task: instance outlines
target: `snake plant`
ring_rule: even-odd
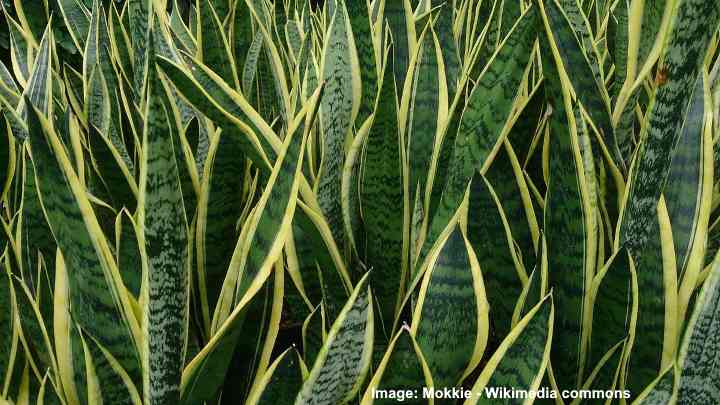
[[[197,404],[297,405],[386,404],[720,404],[720,149],[720,3],[711,0],[94,0],[0,0],[0,405]]]

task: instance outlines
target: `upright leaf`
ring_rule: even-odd
[[[720,261],[717,255],[712,264],[711,274],[704,284],[696,302],[695,308],[687,327],[685,336],[680,349],[678,365],[680,374],[679,387],[677,400],[679,404],[705,404],[716,403],[720,398],[718,368],[715,366],[719,360],[720,353],[718,340],[720,327],[720,319],[717,315],[720,308]]]
[[[573,109],[566,84],[561,81],[558,71],[563,68],[560,61],[551,59],[550,40],[542,37],[543,67],[546,83],[546,98],[553,112],[549,119],[549,146],[548,181],[544,212],[544,230],[547,238],[549,275],[549,284],[554,290],[554,298],[559,309],[556,318],[558,328],[554,338],[552,355],[556,380],[561,388],[579,386],[584,354],[587,294],[593,272],[593,262],[587,255],[595,237],[587,228],[587,219],[590,214],[587,199],[583,165]],[[545,22],[547,38],[551,35]]]
[[[366,237],[365,263],[373,270],[370,277],[381,312],[379,314],[385,325],[391,325],[394,319],[398,298],[402,291],[401,287],[403,267],[403,248],[404,203],[402,161],[400,153],[401,144],[395,96],[396,92],[391,60],[389,57],[384,70],[384,76],[376,102],[373,122],[365,144],[365,153],[361,185],[361,207],[364,218]]]
[[[235,257],[228,270],[228,275],[238,273],[234,283],[229,283],[227,288],[232,293],[226,304],[231,310],[219,321],[217,330],[208,343],[186,367],[183,373],[181,392],[181,404],[193,404],[214,398],[223,381],[218,379],[217,375],[224,375],[228,367],[240,333],[245,308],[268,278],[273,264],[277,261],[288,234],[295,209],[305,143],[306,134],[295,133],[299,124],[297,119],[291,128],[262,196],[258,202],[251,222],[247,224],[246,237],[238,240]],[[305,109],[317,106],[317,92],[313,103]]]
[[[378,68],[374,49],[372,39],[373,32],[368,9],[368,2],[364,0],[354,1],[352,0],[347,3],[349,16],[353,34],[353,39],[357,48],[358,64],[360,72],[360,79],[362,84],[360,104],[356,122],[360,124],[372,113],[376,94],[378,90]]]
[[[238,77],[236,69],[232,59],[231,49],[223,30],[222,21],[219,19],[213,4],[227,1],[228,0],[212,1],[207,1],[197,0],[197,8],[199,12],[198,48],[200,60],[225,80],[225,82],[237,89],[239,85]]]
[[[657,89],[648,107],[641,133],[641,143],[637,152],[628,184],[620,231],[620,242],[627,242],[631,254],[635,255],[643,249],[650,237],[651,230],[651,220],[657,206],[659,197],[665,186],[676,147],[681,135],[683,116],[690,103],[695,81],[699,73],[711,35],[717,28],[720,21],[720,4],[698,0],[687,0],[679,3],[671,23],[662,56],[659,61],[659,69],[667,79]]]
[[[433,383],[429,368],[420,348],[407,326],[404,326],[391,341],[367,389],[362,399],[362,404],[389,404],[397,403],[396,399],[376,398],[375,392],[403,392],[415,390],[420,393],[424,387],[433,389]]]
[[[460,204],[466,189],[475,171],[479,170],[484,173],[501,145],[505,132],[504,128],[515,105],[519,88],[531,56],[536,36],[536,7],[530,7],[515,25],[512,31],[489,62],[474,88],[463,112],[453,150],[446,181],[438,208],[432,219],[421,257],[425,256]],[[495,100],[490,105],[486,100]]]
[[[637,307],[636,298],[639,294],[637,276],[634,265],[630,258],[626,249],[621,249],[610,258],[605,266],[594,279],[591,294],[593,294],[593,326],[588,355],[587,370],[589,374],[592,370],[588,367],[595,367],[614,346],[628,335],[632,335],[635,331],[635,323],[637,315]],[[595,380],[612,379],[618,366],[617,362],[609,367],[601,369]],[[620,359],[621,364],[625,355],[621,354]]]
[[[488,337],[488,304],[482,275],[472,247],[458,225],[452,225],[453,229],[441,246],[433,262],[425,273],[414,311],[412,328],[418,344],[424,354],[435,384],[439,387],[451,387],[456,385],[477,366],[484,351]]]
[[[325,89],[321,109],[321,124],[323,129],[322,148],[323,154],[317,190],[318,201],[323,212],[328,221],[336,243],[340,244],[343,240],[343,227],[341,206],[338,197],[340,193],[340,183],[344,158],[344,145],[349,135],[360,105],[360,73],[352,29],[344,0],[340,0],[327,32],[322,57],[322,78],[325,82]]]
[[[493,334],[501,337],[506,335],[510,330],[515,304],[520,295],[527,280],[527,276],[516,256],[514,243],[504,211],[492,186],[482,175],[477,174],[470,185],[467,220],[468,238],[472,246],[482,271],[490,306],[490,317],[493,328]]]
[[[302,386],[303,381],[307,372],[306,367],[296,349],[292,348],[284,351],[270,366],[259,382],[257,387],[254,387],[255,393],[250,396],[247,401],[248,405],[275,405],[287,399],[293,397],[298,393]]]
[[[366,274],[357,285],[354,291],[341,311],[330,330],[323,346],[309,374],[295,400],[295,405],[315,404],[320,405],[326,405],[345,404],[351,401],[360,388],[370,366],[374,332],[373,304]]]
[[[71,313],[86,335],[107,349],[118,363],[136,384],[140,381],[140,363],[136,345],[139,329],[129,307],[127,296],[118,288],[121,284],[120,275],[112,258],[108,244],[102,232],[85,192],[71,166],[64,149],[54,131],[33,107],[28,110],[29,138],[35,164],[35,171],[41,203],[56,242],[65,257],[70,288]],[[128,392],[134,388],[126,385],[97,345],[91,345],[92,355],[96,362],[95,367],[99,381],[103,381],[103,396],[109,401],[120,403],[130,403]]]
[[[523,390],[530,392],[538,390],[550,358],[550,348],[554,332],[554,320],[555,308],[552,297],[548,295],[531,310],[511,331],[488,361],[472,388],[472,393],[464,404],[469,405],[480,403],[485,404],[506,403],[498,393],[505,389]]]
[[[144,332],[146,336],[144,349],[144,391],[147,402],[170,403],[179,401],[181,376],[184,360],[183,348],[187,337],[188,269],[188,227],[183,204],[182,190],[174,149],[181,145],[173,145],[169,115],[164,106],[160,92],[166,91],[158,77],[153,54],[148,59],[148,98],[146,106],[140,179],[140,196],[138,220],[142,225],[144,244],[142,248],[147,256],[146,305],[143,314]],[[150,38],[149,52],[154,52],[153,40]]]

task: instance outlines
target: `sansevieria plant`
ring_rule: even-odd
[[[345,404],[720,404],[720,163],[720,3],[716,0],[107,0],[0,0],[0,404],[336,405]]]

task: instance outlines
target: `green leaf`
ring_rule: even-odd
[[[90,12],[81,0],[58,0],[57,3],[74,44],[78,51],[82,52],[85,48],[85,42],[88,35],[90,23]]]
[[[456,385],[478,365],[488,339],[488,304],[482,274],[471,245],[457,223],[438,249],[425,273],[414,311],[412,331],[424,355],[437,387],[451,387]]]
[[[393,59],[395,62],[393,66],[394,72],[395,82],[398,89],[403,89],[410,63],[411,53],[412,51],[411,46],[416,40],[414,31],[407,31],[414,25],[407,20],[412,17],[409,1],[405,0],[396,0],[383,2],[384,7],[383,14],[385,20],[390,29],[393,41]],[[383,23],[380,28],[384,28],[385,24]]]
[[[89,75],[88,90],[85,107],[87,119],[90,126],[88,135],[91,152],[91,160],[108,196],[108,201],[116,208],[126,207],[133,210],[136,203],[136,189],[135,180],[122,155],[112,142],[110,138],[110,133],[115,131],[114,126],[111,122],[113,116],[111,95],[101,67],[96,64]],[[126,150],[123,143],[121,149]],[[126,154],[127,162],[130,157]],[[119,144],[123,140],[117,140]]]
[[[600,137],[609,148],[615,160],[615,164],[622,167],[623,163],[616,141],[611,120],[609,100],[604,84],[593,71],[593,65],[587,55],[594,55],[593,49],[584,50],[575,33],[571,22],[556,0],[543,0],[543,15],[547,21],[548,39],[554,52],[558,52],[564,70],[576,96],[594,122]],[[567,5],[572,4],[572,0],[563,3]]]
[[[328,222],[336,243],[340,244],[344,236],[341,207],[339,199],[344,155],[344,144],[348,138],[359,109],[361,92],[360,75],[357,52],[355,47],[352,30],[345,5],[345,1],[341,0],[334,14],[326,36],[322,59],[322,76],[321,80],[325,81],[325,88],[321,109],[321,124],[323,129],[322,148],[323,154],[317,190],[318,202]]]
[[[535,249],[539,241],[539,233],[538,214],[533,204],[528,182],[525,177],[525,159],[533,141],[533,136],[544,109],[545,102],[543,89],[538,86],[529,97],[508,135],[506,140],[493,161],[485,176],[492,185],[505,214],[513,237],[513,241],[518,245],[518,253],[525,267],[529,268],[536,259]]]
[[[372,40],[372,28],[367,3],[365,0],[357,1],[352,0],[348,2],[348,12],[357,51],[358,61],[362,86],[359,110],[356,120],[358,125],[363,123],[368,116],[372,113],[378,88],[378,70],[375,53]]]
[[[706,171],[703,153],[704,137],[704,95],[703,76],[699,75],[695,82],[690,104],[684,118],[681,135],[674,152],[664,192],[673,232],[673,239],[678,265],[678,276],[682,278],[689,264],[691,249],[695,243],[694,239],[697,227],[706,227],[707,223],[699,223],[700,210],[702,190],[705,176],[712,175]]]
[[[541,40],[546,97],[553,114],[549,117],[549,143],[548,182],[544,210],[544,229],[547,240],[549,275],[549,286],[554,289],[554,298],[559,309],[556,317],[558,327],[553,343],[554,376],[561,388],[574,388],[581,384],[588,327],[588,292],[596,263],[590,253],[595,248],[596,234],[592,233],[588,221],[594,213],[591,209],[591,203],[587,188],[584,165],[574,111],[577,107],[571,104],[568,84],[561,78],[562,60],[551,52],[552,39],[544,9],[542,10],[545,33]]]
[[[273,264],[280,257],[282,247],[289,232],[291,222],[295,209],[305,143],[306,134],[294,133],[298,126],[300,119],[304,119],[303,113],[291,127],[264,192],[257,204],[252,219],[245,226],[245,236],[240,238],[229,269],[225,284],[228,294],[224,302],[219,303],[216,312],[225,316],[216,315],[218,328],[208,343],[186,367],[183,373],[181,392],[181,400],[183,404],[193,404],[213,398],[222,383],[222,379],[217,377],[224,375],[227,369],[239,335],[245,308],[268,278]],[[316,99],[314,104],[307,105],[306,109],[317,107]]]
[[[459,206],[469,182],[477,169],[484,173],[501,145],[506,132],[504,128],[516,103],[517,95],[528,65],[536,36],[537,7],[530,7],[519,20],[486,67],[474,88],[463,112],[453,150],[449,168],[440,203],[434,216],[423,249],[426,254],[421,254],[421,258],[425,256]],[[487,100],[494,100],[491,105]]]
[[[235,92],[216,75],[201,63],[186,55],[186,60],[190,69],[181,68],[178,64],[163,57],[158,58],[157,63],[181,95],[193,106],[210,119],[218,124],[228,133],[233,134],[243,145],[243,151],[259,168],[269,171],[276,155],[274,145],[280,141],[267,124],[257,113],[242,97],[239,93]],[[265,138],[269,135],[274,137],[271,139]],[[259,126],[265,127],[262,131]]]
[[[191,30],[186,24],[183,18],[182,9],[179,4],[182,4],[182,0],[178,4],[178,0],[173,0],[173,5],[169,21],[169,28],[173,35],[173,37],[176,48],[181,49],[191,54],[195,54],[197,50],[197,44],[193,33],[196,27]]]
[[[278,271],[272,274],[262,288],[251,300],[244,311],[242,323],[242,332],[238,338],[233,360],[226,374],[223,389],[224,393],[239,393],[241,396],[233,395],[234,398],[248,397],[260,383],[260,379],[264,376],[270,360],[271,351],[274,347],[279,330],[280,317],[285,309],[284,275],[281,275],[279,270],[284,261],[278,260],[275,265]],[[299,392],[299,387],[288,397],[293,397]]]
[[[243,71],[246,61],[247,54],[253,41],[252,18],[248,7],[244,1],[239,0],[234,1],[234,9],[232,15],[232,35],[228,36],[233,54],[238,74]]]
[[[675,149],[681,136],[683,118],[692,100],[692,94],[711,35],[717,28],[720,17],[720,5],[699,0],[689,0],[679,3],[671,24],[663,53],[659,61],[659,67],[667,78],[666,82],[658,87],[645,115],[645,120],[640,137],[641,143],[635,157],[628,185],[620,230],[620,242],[627,242],[631,254],[635,255],[644,249],[652,231],[652,218],[660,196],[666,184]]]
[[[20,92],[11,74],[5,65],[1,60],[0,62],[0,97],[5,98],[8,103],[12,106],[17,106],[19,102],[20,98]]]
[[[234,251],[238,235],[236,224],[240,219],[245,201],[243,197],[243,185],[246,168],[246,161],[243,157],[242,145],[237,136],[231,132],[227,133],[224,130],[212,137],[202,176],[201,190],[198,206],[196,236],[200,298],[207,307],[207,323],[220,294],[227,269]]]
[[[426,185],[432,156],[435,145],[437,129],[440,123],[442,109],[447,108],[447,89],[442,87],[439,78],[443,71],[438,67],[442,56],[441,45],[431,23],[429,23],[422,36],[422,44],[418,56],[419,60],[415,69],[412,98],[409,114],[408,134],[408,157],[410,168],[409,186],[411,190],[410,201],[415,201],[417,194],[423,195]],[[422,201],[425,197],[419,197]]]
[[[245,62],[243,67],[242,82],[242,90],[244,94],[248,95],[252,94],[254,89],[253,86],[258,67],[258,63],[263,47],[263,39],[262,34],[258,32],[254,36],[252,42],[247,50],[246,58],[244,58]]]
[[[38,2],[31,0],[14,0],[15,7],[14,10],[23,26],[24,30],[33,37],[35,43],[38,43],[44,32],[48,24],[49,19],[48,15],[47,2],[43,1]]]
[[[677,398],[674,388],[676,377],[676,371],[674,365],[669,367],[654,380],[633,403],[633,405],[667,405],[675,403],[680,404],[692,404],[701,403],[703,402],[691,401]]]
[[[124,208],[117,216],[115,222],[116,260],[125,286],[134,297],[139,298],[141,289],[142,279],[142,259],[138,240],[139,228],[132,215]]]
[[[312,404],[325,405],[345,404],[352,400],[360,388],[370,365],[372,350],[374,329],[373,304],[368,283],[367,273],[358,283],[354,291],[341,311],[330,330],[323,346],[309,374],[295,400],[296,405]]]
[[[21,246],[22,264],[25,274],[31,275],[37,267],[40,253],[44,257],[46,265],[52,270],[54,269],[55,243],[49,229],[41,207],[36,186],[35,172],[29,156],[25,154],[25,149],[21,148],[22,157],[24,177],[22,185],[23,195],[22,217],[20,222],[21,234],[20,240]],[[24,93],[32,105],[48,116],[52,115],[52,86],[51,82],[52,34],[49,28],[44,35],[28,85]],[[28,115],[27,110],[32,107],[25,101],[21,101],[18,109],[21,115]]]
[[[112,49],[117,58],[118,67],[122,75],[129,80],[134,79],[132,48],[129,38],[117,8],[117,3],[112,3],[109,18],[109,33]]]
[[[391,341],[366,390],[362,400],[362,404],[396,404],[399,400],[378,398],[374,393],[379,392],[396,392],[410,390],[416,390],[419,394],[424,387],[433,389],[433,381],[427,364],[419,346],[407,326],[403,326]]]
[[[713,169],[711,117],[709,113],[712,104],[707,74],[702,74],[697,80],[692,102],[688,108],[683,125],[681,137],[675,151],[664,193],[673,236],[673,245],[676,257],[678,279],[682,281],[680,285],[678,301],[680,319],[684,319],[692,295],[699,280],[699,276],[705,263],[704,253],[708,237],[708,226],[712,208]]]
[[[188,272],[188,229],[178,168],[174,150],[181,145],[174,145],[170,125],[170,113],[166,111],[161,93],[166,91],[158,78],[153,55],[148,58],[148,98],[146,106],[140,179],[140,188],[137,217],[143,231],[141,249],[147,257],[147,272],[143,329],[146,337],[144,351],[144,389],[146,401],[162,403],[178,402],[180,395],[180,382],[184,359],[183,347],[187,338]],[[154,34],[152,31],[148,46],[152,51]]]
[[[0,376],[0,380],[5,386],[5,381],[8,369],[12,366],[12,359],[11,354],[13,350],[13,341],[14,329],[16,328],[12,295],[12,285],[8,268],[9,255],[7,247],[5,243],[6,239],[3,237],[3,242],[0,248],[6,253],[0,254]],[[0,234],[4,234],[5,230],[1,230]]]
[[[87,335],[109,350],[120,365],[135,383],[140,381],[140,363],[136,345],[139,340],[139,329],[124,292],[120,288],[120,275],[111,255],[109,247],[83,188],[80,183],[55,132],[33,107],[28,110],[29,138],[35,165],[35,172],[41,202],[54,237],[66,261],[70,290],[71,311],[73,318]],[[97,345],[91,345],[92,355],[96,362],[96,371],[99,379],[103,384],[103,396],[109,401],[129,402],[128,388],[118,374],[101,353]]]
[[[31,104],[48,116],[52,115],[53,109],[52,96],[53,98],[52,73],[51,67],[53,56],[53,50],[54,48],[52,32],[48,26],[35,59],[30,76],[28,80],[28,84],[22,95],[29,98]],[[29,104],[22,99],[17,107],[18,114],[22,117],[26,117]]]
[[[233,2],[233,0],[211,0],[207,2],[212,4],[214,10],[216,10],[218,18],[221,23],[225,21],[229,14],[231,9],[231,5]]]
[[[490,392],[509,388],[517,390],[536,391],[539,387],[546,368],[549,363],[550,348],[554,332],[553,325],[555,310],[552,296],[548,295],[539,303],[517,324],[503,341],[488,362],[472,388],[472,393],[465,404],[472,405],[478,403],[487,404],[506,403],[496,396],[492,398],[486,396]]]
[[[635,260],[637,271],[637,280],[639,296],[637,320],[633,350],[630,356],[628,366],[628,388],[637,393],[650,383],[668,363],[675,352],[676,340],[679,332],[678,327],[677,279],[675,258],[672,254],[672,238],[668,214],[663,200],[652,219],[652,232],[644,250]]]
[[[504,336],[510,331],[512,318],[515,304],[522,291],[527,279],[524,269],[516,256],[514,243],[504,211],[492,186],[483,175],[477,174],[473,180],[469,192],[469,201],[467,219],[467,229],[469,242],[472,246],[483,274],[483,278],[488,296],[493,334],[497,336]]]
[[[222,28],[222,23],[219,19],[213,6],[213,3],[219,4],[228,0],[210,1],[197,0],[199,28],[197,41],[199,54],[198,59],[215,72],[227,83],[237,89],[239,86],[238,76],[232,58],[231,50]],[[222,11],[221,15],[226,14]]]
[[[122,205],[134,210],[137,189],[134,162],[130,155],[123,132],[121,102],[120,81],[112,62],[113,58],[110,51],[110,42],[104,9],[99,2],[95,0],[91,22],[83,60],[83,77],[86,89],[86,104],[95,103],[99,97],[109,104],[109,114],[105,115],[104,108],[95,115],[107,120],[106,129],[104,123],[91,121],[92,105],[85,105],[89,122],[98,128],[100,137],[91,137],[91,151],[98,151],[101,157],[96,157],[95,162],[100,168],[100,174],[110,189],[117,187],[132,190],[118,196],[119,209]],[[94,80],[105,81],[105,85],[99,84],[89,84]],[[102,78],[98,78],[96,71],[102,71]],[[103,93],[89,93],[96,90],[103,89]]]
[[[126,11],[130,24],[130,37],[134,53],[134,61],[133,65],[134,69],[133,87],[135,92],[136,102],[142,99],[144,82],[145,76],[148,68],[147,63],[147,54],[148,28],[151,22],[152,10],[152,3],[145,0],[128,0]]]
[[[631,260],[626,249],[622,249],[611,257],[605,265],[594,278],[591,294],[593,294],[593,326],[589,349],[587,366],[595,366],[617,343],[628,335],[634,333],[634,323],[637,316],[638,278],[634,264]],[[602,370],[614,375],[615,368]],[[608,375],[599,375],[596,379],[608,378]],[[593,371],[587,368],[587,372]]]
[[[52,324],[46,325],[39,308],[37,300],[28,286],[32,279],[23,280],[15,276],[12,280],[17,313],[21,326],[23,338],[23,342],[28,360],[32,362],[34,366],[43,369],[49,368],[54,366],[54,360],[52,352],[52,343],[48,334],[48,327],[52,327]]]
[[[307,373],[307,369],[295,347],[286,350],[273,362],[255,387],[255,393],[250,395],[247,401],[247,405],[275,405],[295,396],[300,391],[304,379]]]
[[[12,68],[16,78],[22,87],[25,87],[29,78],[34,58],[34,53],[32,45],[32,41],[23,30],[21,26],[14,20],[11,17],[5,8],[3,8],[10,36],[10,45]]]
[[[457,90],[458,80],[460,74],[461,62],[458,53],[457,44],[455,41],[453,30],[453,2],[446,0],[432,0],[431,5],[433,8],[441,6],[438,15],[435,26],[442,51],[445,68],[445,72],[448,88],[448,93],[449,99],[453,99]]]
[[[605,88],[603,74],[595,44],[597,40],[586,15],[579,3],[573,0],[558,0],[558,4],[564,13],[577,39],[577,43],[581,45],[581,50],[585,55],[594,78],[605,94]]]
[[[324,305],[321,303],[310,313],[304,321],[302,327],[302,336],[303,358],[306,363],[314,364],[317,357],[323,345],[327,332],[326,330],[325,313]]]
[[[712,264],[711,274],[704,284],[697,299],[694,310],[688,324],[685,335],[680,348],[678,364],[680,376],[677,403],[682,405],[689,404],[708,404],[717,402],[720,394],[718,387],[718,370],[715,365],[719,354],[717,336],[719,336],[720,320],[716,315],[720,306],[720,260],[716,257]]]
[[[639,41],[637,59],[636,63],[638,67],[642,67],[647,62],[649,62],[648,58],[652,50],[659,41],[657,37],[660,33],[662,21],[666,6],[669,2],[666,0],[652,0],[644,2],[642,12],[642,23],[640,31],[638,33],[638,27],[632,27],[631,35],[635,36],[639,36]]]
[[[0,169],[0,201],[5,201],[8,196],[11,187],[13,183],[16,161],[16,152],[15,141],[10,127],[3,117],[0,121],[0,161],[5,162]]]
[[[363,152],[369,132],[373,126],[373,121],[374,117],[369,117],[359,129],[348,150],[343,169],[343,175],[341,181],[341,205],[345,229],[345,233],[352,251],[359,257],[365,246],[365,236],[362,220],[361,206],[362,200],[361,196],[362,192],[361,188],[363,165],[362,166]],[[309,172],[309,167],[305,172]]]
[[[620,379],[625,377],[620,375],[623,372],[625,348],[627,347],[627,340],[623,339],[611,348],[597,363],[590,371],[586,380],[582,388],[590,390],[600,390],[604,391],[611,390],[620,390],[618,383]],[[606,402],[605,398],[600,397],[593,399],[585,400],[584,403],[600,405]],[[629,391],[625,390],[622,395],[627,392],[629,397]]]
[[[608,33],[608,47],[611,48],[613,61],[615,66],[615,77],[613,81],[611,95],[613,100],[617,100],[619,94],[624,83],[628,76],[628,58],[629,36],[629,1],[626,0],[618,2],[611,14],[609,30],[613,30],[614,34],[614,41],[610,44],[610,33]],[[637,102],[637,98],[631,98],[624,110],[619,120],[615,125],[615,135],[620,153],[623,159],[625,167],[629,167],[630,163],[631,155],[635,147],[634,134],[634,126],[635,118],[634,109]]]
[[[405,208],[403,186],[403,174],[401,152],[401,138],[398,126],[398,117],[395,99],[396,95],[395,83],[393,79],[392,59],[388,58],[384,71],[381,89],[376,101],[373,121],[365,142],[365,153],[361,179],[361,211],[365,222],[366,241],[365,262],[369,268],[373,268],[370,278],[380,310],[379,316],[387,327],[392,324],[399,298],[402,294],[403,269],[405,256],[403,243]],[[385,330],[386,335],[390,335],[391,331]]]
[[[542,300],[547,292],[548,274],[547,243],[545,235],[540,233],[540,244],[535,267],[528,277],[528,281],[516,305],[513,315],[513,326],[519,322],[520,318],[524,316]]]
[[[57,371],[58,379],[62,384],[64,393],[68,402],[76,404],[87,402],[87,389],[78,389],[87,385],[84,355],[81,340],[79,334],[79,329],[71,317],[70,310],[70,289],[66,265],[61,252],[58,248],[56,258],[55,280],[53,301],[54,337],[56,344]]]

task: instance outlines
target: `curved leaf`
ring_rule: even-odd
[[[438,255],[425,273],[414,311],[412,329],[418,344],[424,354],[436,387],[451,387],[457,384],[477,366],[484,351],[488,337],[488,304],[482,274],[471,245],[456,224],[452,231],[442,243]]]
[[[348,403],[354,396],[360,388],[370,365],[372,350],[374,329],[373,310],[373,303],[368,284],[368,275],[366,274],[357,286],[338,316],[329,332],[324,344],[309,374],[295,400],[295,405],[313,404],[322,405],[336,405]]]
[[[359,109],[361,91],[359,64],[351,26],[344,0],[340,0],[328,29],[327,38],[324,44],[321,69],[322,75],[321,80],[325,81],[325,89],[321,104],[321,113],[323,156],[317,188],[318,201],[323,213],[327,219],[335,241],[340,245],[344,235],[341,206],[339,200],[344,153],[344,143],[349,135]]]
[[[401,147],[401,142],[395,98],[396,92],[392,68],[392,64],[388,61],[384,70],[384,76],[376,102],[372,123],[364,145],[365,153],[361,181],[361,210],[365,224],[366,240],[365,263],[373,270],[370,277],[378,304],[381,310],[379,314],[385,325],[391,324],[394,318],[398,300],[402,292],[401,284],[403,279],[404,251],[403,240],[405,212]]]
[[[537,7],[530,7],[515,25],[512,31],[494,55],[481,75],[470,96],[461,119],[449,168],[440,203],[432,221],[423,249],[422,259],[441,233],[460,204],[466,189],[475,171],[480,170],[484,173],[501,145],[505,135],[505,126],[516,103],[518,91],[529,62],[536,35]],[[491,105],[485,101],[494,100]]]
[[[140,179],[139,208],[137,216],[142,230],[142,250],[148,256],[144,294],[146,305],[144,309],[143,329],[146,336],[143,356],[145,360],[144,381],[146,401],[166,403],[179,401],[181,376],[184,360],[184,351],[178,349],[184,346],[187,334],[188,268],[188,228],[183,201],[182,189],[174,149],[181,146],[173,144],[168,113],[165,108],[161,94],[165,90],[158,78],[152,55],[148,61],[151,69],[148,75],[148,97],[146,107]],[[152,37],[149,47],[154,50]]]
[[[465,401],[465,405],[480,403],[486,404],[503,403],[496,391],[509,388],[528,392],[536,391],[539,387],[550,357],[550,348],[553,337],[554,305],[552,295],[548,295],[540,302],[517,324],[503,341],[488,362],[472,388],[472,395]]]
[[[302,386],[303,381],[307,373],[306,367],[295,347],[286,350],[273,362],[260,380],[257,387],[255,387],[256,392],[249,397],[246,403],[249,405],[276,405],[287,399],[295,396]]]
[[[679,404],[708,404],[717,402],[720,397],[718,370],[716,366],[720,352],[718,348],[718,340],[720,325],[720,319],[717,315],[720,305],[720,261],[717,255],[712,264],[712,272],[710,276],[705,282],[696,302],[694,311],[689,321],[680,351],[678,363],[680,378],[677,400]]]
[[[433,389],[433,382],[429,368],[420,348],[408,327],[404,326],[391,341],[373,377],[368,386],[362,399],[362,405],[377,404],[389,404],[397,403],[399,399],[389,398],[378,398],[375,393],[380,392],[395,393],[413,391],[419,393],[425,388]]]
[[[70,291],[71,312],[74,318],[87,334],[107,348],[136,383],[140,381],[140,363],[136,345],[139,341],[139,328],[129,306],[128,297],[119,288],[122,284],[120,275],[111,255],[109,246],[101,230],[84,190],[72,168],[63,147],[54,131],[33,107],[28,110],[28,122],[30,144],[35,161],[35,171],[41,203],[56,242],[66,260]],[[111,366],[101,358],[96,346],[91,346],[92,355],[98,363],[96,369],[98,377],[105,387],[104,394],[108,400],[117,400],[121,403],[130,403],[124,383],[119,383],[119,376]]]
[[[269,277],[273,265],[281,253],[281,249],[288,234],[295,209],[306,134],[294,133],[298,126],[297,119],[285,140],[284,147],[270,176],[265,190],[256,207],[252,221],[246,224],[246,236],[239,239],[226,280],[226,287],[229,293],[224,303],[219,303],[216,310],[217,328],[215,333],[207,344],[186,367],[183,373],[181,389],[181,402],[186,405],[213,398],[223,381],[216,376],[225,374],[241,331],[239,327],[244,316],[244,309]],[[298,118],[304,118],[304,114]]]

